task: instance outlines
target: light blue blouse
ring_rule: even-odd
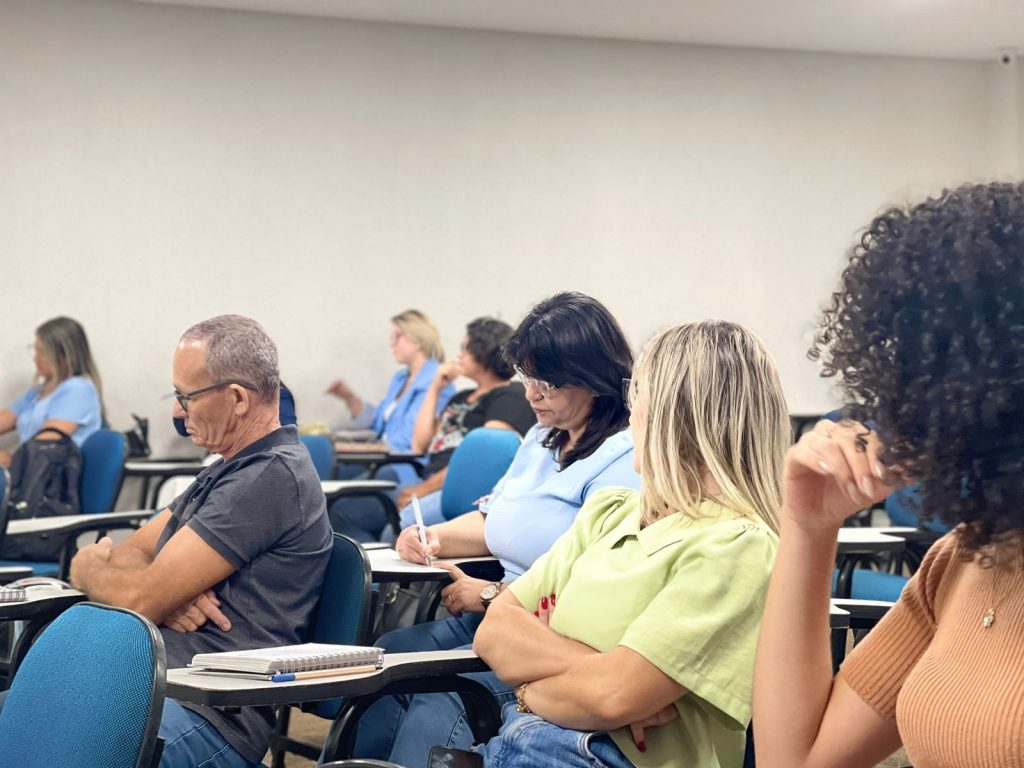
[[[91,379],[76,375],[61,382],[50,395],[40,399],[40,389],[33,387],[11,404],[10,409],[17,417],[17,429],[21,443],[29,440],[51,419],[71,421],[80,425],[71,435],[74,442],[80,447],[86,439],[101,428],[101,407],[98,393]]]
[[[404,367],[393,376],[384,397],[379,404],[365,403],[364,407],[356,421],[357,426],[374,429],[387,443],[391,451],[409,453],[417,415],[427,392],[439,366],[439,361],[429,358],[405,392],[398,396],[409,376],[409,369]],[[438,413],[456,391],[450,383],[442,392],[438,402]]]
[[[417,416],[427,392],[439,366],[439,361],[429,358],[405,392],[398,396],[409,376],[409,369],[404,367],[393,376],[384,397],[379,404],[365,403],[362,411],[355,421],[356,426],[374,429],[379,437],[386,441],[390,450],[397,452],[408,452],[412,450],[411,441]],[[413,467],[407,464],[391,464],[376,476],[380,479],[394,479],[401,487],[418,482],[420,478]],[[438,415],[456,391],[450,383],[441,393],[438,402]]]
[[[541,444],[548,430],[546,426],[536,425],[526,435],[510,467],[480,510],[486,514],[485,537],[489,551],[498,558],[505,570],[505,580],[510,581],[522,575],[536,559],[549,550],[556,539],[572,525],[581,506],[595,491],[612,486],[640,489],[640,478],[633,468],[633,445],[630,431],[626,429],[609,437],[594,453],[560,471],[554,452]]]

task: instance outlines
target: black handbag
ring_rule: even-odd
[[[132,413],[131,415],[136,424],[134,428],[123,433],[126,439],[127,451],[126,458],[130,459],[135,458],[144,458],[150,455],[151,449],[148,440],[148,419]]]
[[[18,447],[13,456],[10,469],[11,487],[8,503],[8,520],[80,514],[79,487],[83,464],[81,451],[69,435],[55,428],[45,428]],[[4,541],[0,556],[6,559],[20,559],[49,561],[59,559],[67,537],[63,535],[40,534],[33,536],[22,536]],[[55,440],[36,439],[45,432],[54,432],[61,436]]]

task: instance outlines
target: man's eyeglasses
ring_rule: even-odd
[[[173,396],[177,401],[183,411],[187,413],[190,401],[203,394],[233,385],[237,385],[249,390],[256,391],[257,389],[255,385],[241,380],[227,380],[185,393],[182,393],[176,390],[168,396]]]
[[[539,391],[545,397],[551,397],[559,388],[558,386],[542,380],[529,376],[520,368],[517,365],[514,369],[521,380],[525,387],[532,387]]]
[[[631,394],[630,396],[632,382],[631,378],[622,378],[622,394],[623,400],[626,410],[631,410]]]

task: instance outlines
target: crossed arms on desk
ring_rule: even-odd
[[[166,508],[116,547],[108,537],[81,549],[71,563],[70,578],[72,585],[84,592],[93,600],[132,610],[145,616],[152,621],[182,631],[192,631],[210,618],[222,629],[229,630],[230,624],[220,611],[218,601],[210,589],[237,570],[188,526],[180,527],[157,554],[157,544],[172,514]]]

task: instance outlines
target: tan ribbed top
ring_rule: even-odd
[[[1005,543],[995,549],[995,567],[981,567],[977,558],[965,560],[953,532],[933,545],[916,576],[907,584],[898,603],[845,661],[839,676],[883,717],[895,718],[909,757],[915,768],[1024,768],[1024,574],[1020,542]],[[984,615],[993,606],[996,616],[990,628],[983,628]]]

